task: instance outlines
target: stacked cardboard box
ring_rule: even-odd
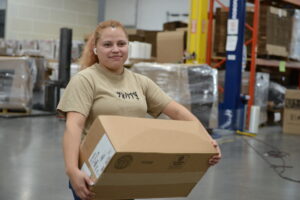
[[[263,55],[271,55],[287,57],[289,53],[291,38],[292,25],[293,19],[291,15],[288,11],[284,9],[267,6],[262,6],[260,12],[260,18],[259,37],[258,50],[258,54]]]
[[[258,43],[258,55],[266,56],[267,55],[286,57],[288,56],[290,47],[291,39],[291,35],[293,18],[290,12],[285,9],[280,8],[276,8],[271,6],[262,5],[260,11]],[[216,29],[214,38],[215,42],[214,50],[216,54],[224,55],[226,53],[225,49],[226,43],[227,23],[228,13],[225,9],[218,8],[216,12]],[[247,8],[246,22],[251,25],[253,24],[253,8]],[[249,40],[252,36],[252,33],[249,29],[245,28],[245,41]],[[250,46],[248,46],[247,50],[248,56],[251,51]]]
[[[172,31],[167,31],[158,33],[157,38],[157,62],[164,63],[183,63],[184,53],[184,52],[186,48],[186,37],[187,33],[186,29],[178,29],[180,30]]]
[[[166,31],[174,31],[178,28],[187,28],[188,26],[188,24],[184,22],[180,21],[170,21],[172,22],[167,22],[163,24],[163,30]]]
[[[148,43],[152,45],[151,54],[152,57],[156,57],[157,53],[156,54],[157,37],[157,33],[160,31],[139,30],[141,29],[127,29],[129,40],[130,41],[136,41]]]
[[[286,90],[285,97],[284,115],[283,122],[283,131],[284,133],[295,134],[299,134],[300,136],[300,90]]]
[[[214,32],[214,52],[218,55],[225,55],[226,51],[225,49],[226,43],[227,27],[228,11],[222,8],[217,8],[216,10]]]

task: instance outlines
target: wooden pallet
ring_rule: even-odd
[[[0,108],[0,115],[5,115],[16,114],[20,115],[21,114],[30,114],[31,112],[31,110],[24,108]]]

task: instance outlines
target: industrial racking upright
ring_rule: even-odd
[[[249,123],[251,106],[254,104],[256,65],[278,66],[280,62],[257,59],[257,46],[259,23],[259,18],[260,2],[274,3],[280,5],[289,5],[297,7],[300,7],[300,0],[270,0],[266,1],[262,0],[230,0],[229,13],[227,38],[226,51],[226,58],[220,59],[222,60],[212,67],[218,67],[225,63],[226,63],[226,69],[224,89],[224,102],[220,104],[219,111],[219,126],[222,128],[238,130],[242,130],[244,122],[239,119],[243,119],[244,107],[240,95],[243,48],[244,45],[251,45],[250,69],[249,92],[249,97],[247,109],[247,124]],[[222,0],[190,0],[191,10],[189,24],[187,52],[189,56],[186,63],[206,63],[211,65],[212,40],[213,24],[213,15],[215,2],[226,8]],[[253,25],[245,24],[246,9],[245,9],[247,1],[253,3],[254,7]],[[244,29],[245,27],[252,31],[252,37],[249,41],[244,41]],[[299,63],[291,62],[287,62],[286,67],[290,67],[300,69]],[[299,80],[299,88],[300,86],[300,78]]]

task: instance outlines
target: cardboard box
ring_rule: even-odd
[[[128,33],[129,41],[136,41],[149,43],[152,45],[151,54],[152,57],[156,57],[156,49],[157,37],[157,33],[161,31],[153,31],[137,29],[127,29]]]
[[[295,134],[299,134],[300,136],[300,90],[286,90],[285,97],[284,115],[283,122],[283,132],[286,133]]]
[[[171,22],[167,22],[163,24],[163,30],[166,31],[173,31],[177,29],[177,28],[188,27],[188,24],[184,22],[180,21],[173,21]]]
[[[166,63],[182,63],[186,44],[186,31],[178,30],[180,31],[173,31],[161,32],[157,34],[157,62]]]
[[[288,56],[289,51],[290,47],[292,27],[293,18],[288,9],[278,8],[266,5],[262,5],[260,10],[259,17],[259,29],[257,49],[257,54],[260,56],[272,55],[285,57]],[[214,50],[217,55],[225,55],[226,51],[225,49],[226,43],[227,28],[228,10],[221,8],[217,8],[216,13],[216,29],[214,35]],[[246,16],[246,23],[252,26],[253,22],[254,11],[253,7],[247,7]],[[252,33],[249,29],[245,28],[245,41],[249,41],[252,37]],[[247,54],[251,56],[251,45],[247,45]]]
[[[215,148],[212,145],[205,129],[196,122],[141,118],[137,118],[116,116],[99,116],[92,125],[80,148],[80,164],[82,170],[96,180],[95,185],[91,187],[92,191],[96,192],[96,199],[121,199],[144,198],[180,197],[187,196],[200,179],[204,174],[208,168],[208,159],[213,155],[217,153]]]
[[[291,35],[292,29],[293,19],[288,9],[277,8],[270,6],[261,6],[260,11],[260,20],[261,20],[259,28],[259,32],[258,41],[259,39],[258,48],[258,53],[261,55],[270,55],[287,57],[289,52],[291,39],[292,33]]]

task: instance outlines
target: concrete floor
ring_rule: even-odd
[[[293,182],[282,178],[269,166],[274,165],[284,165],[283,160],[284,159],[286,165],[293,168],[286,168],[282,175],[283,176],[300,180],[300,136],[282,134],[279,126],[261,128],[258,136],[254,139],[247,137],[229,135],[223,136],[218,140],[221,145],[223,158],[219,165],[210,168],[203,178],[197,185],[187,198],[175,198],[179,200],[250,200],[254,199],[261,200],[300,200],[300,183]],[[63,160],[61,148],[61,141],[65,122],[54,117],[36,117],[32,118],[0,119],[0,199],[15,200],[71,200],[72,197],[67,185],[68,180],[64,172]],[[286,156],[282,159],[268,156],[275,147],[286,153],[281,155]],[[278,171],[282,171],[282,168],[277,168]],[[278,153],[274,156],[280,156]]]

